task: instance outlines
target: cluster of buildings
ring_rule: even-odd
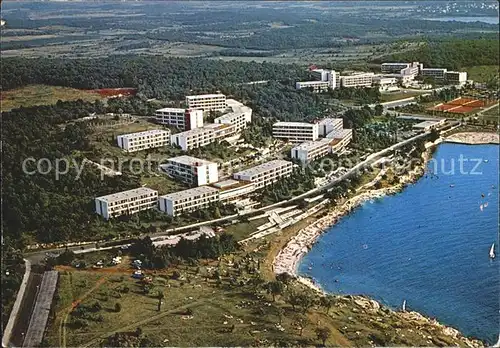
[[[184,131],[172,135],[170,130],[153,130],[122,135],[117,137],[118,146],[128,152],[132,152],[169,145],[175,145],[186,151],[199,147],[205,146],[213,142],[226,138],[238,135],[251,122],[252,114],[252,109],[233,99],[228,99],[222,94],[207,94],[203,95],[187,96],[185,101],[187,108],[163,108],[155,111],[155,119],[158,124],[172,126]],[[228,112],[214,119],[214,123],[205,124],[203,115],[208,111]]]
[[[291,158],[299,160],[303,164],[309,163],[330,153],[334,153],[339,152],[349,144],[352,139],[352,129],[343,129],[343,119],[339,118],[326,118],[314,123],[298,122],[278,122],[273,125],[273,137],[289,141],[297,145],[291,149]]]
[[[315,92],[320,92],[341,87],[347,88],[362,87],[371,87],[378,86],[381,91],[389,91],[397,89],[398,82],[404,85],[412,83],[417,76],[427,77],[431,77],[440,82],[457,85],[464,84],[467,80],[467,72],[449,71],[445,68],[424,68],[420,62],[402,63],[394,62],[396,63],[385,63],[381,64],[381,74],[376,74],[372,72],[346,72],[342,75],[334,70],[319,69],[315,68],[310,71],[315,80],[311,81],[302,81],[296,82],[296,89],[310,88]]]
[[[293,162],[282,160],[273,160],[233,174],[233,178],[225,180],[218,181],[217,164],[207,161],[187,156],[170,159],[165,166],[165,170],[174,177],[180,180],[197,186],[192,188],[160,196],[157,191],[144,187],[95,198],[95,205],[96,213],[107,219],[113,218],[122,215],[132,214],[144,210],[156,208],[170,216],[177,216],[187,212],[203,209],[217,202],[226,203],[234,201],[255,191],[276,182],[280,179],[291,175],[294,166]]]

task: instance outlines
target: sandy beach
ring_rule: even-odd
[[[454,134],[453,134],[445,138],[445,141],[450,142],[460,143],[467,144],[500,144],[499,138],[499,134],[495,133],[481,132],[463,132]]]

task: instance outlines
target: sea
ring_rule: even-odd
[[[404,299],[408,310],[417,311],[442,323],[456,328],[466,335],[478,338],[491,344],[497,342],[500,325],[500,261],[499,234],[499,145],[471,145],[444,143],[438,146],[427,166],[426,174],[400,193],[366,202],[325,232],[299,263],[299,274],[311,278],[326,291],[338,294],[367,295],[394,309],[401,309]],[[488,252],[494,242],[496,258],[491,259]]]
[[[467,23],[474,22],[481,22],[489,24],[499,24],[499,17],[489,16],[467,17],[455,17],[451,16],[453,17],[442,17],[426,18],[422,18],[426,20],[437,21],[443,21],[447,22],[452,21],[463,22]]]

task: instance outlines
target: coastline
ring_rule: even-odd
[[[315,222],[299,231],[280,251],[273,261],[272,267],[274,274],[287,273],[295,277],[298,282],[322,296],[329,294],[321,286],[312,279],[298,275],[298,266],[301,260],[321,235],[326,232],[342,218],[367,201],[400,192],[406,186],[417,181],[425,172],[425,167],[430,159],[434,147],[443,141],[438,141],[426,144],[426,149],[422,154],[423,164],[416,167],[406,175],[400,177],[400,182],[392,186],[376,190],[370,190],[351,197],[340,206],[335,208],[326,215]],[[436,319],[427,317],[415,311],[399,311],[389,310],[395,315],[403,319],[419,324],[424,323],[442,331],[445,335],[459,340],[469,347],[481,347],[485,344],[477,339],[465,337],[461,332],[454,328],[439,323]],[[348,298],[352,298],[356,304],[365,303],[367,307],[376,310],[384,306],[378,302],[365,296],[346,295]],[[475,137],[473,144],[490,144],[490,142],[478,142],[485,138]],[[461,136],[460,141],[449,141],[466,144],[465,140],[472,141],[466,136]],[[448,142],[447,138],[443,142]],[[345,296],[337,296],[341,298]]]

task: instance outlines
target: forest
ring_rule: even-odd
[[[442,40],[434,40],[426,43],[415,50],[390,55],[374,60],[373,63],[378,63],[394,61],[409,61],[407,62],[417,61],[424,64],[424,67],[437,67],[446,68],[452,70],[458,70],[462,68],[480,65],[493,65],[498,66],[499,62],[499,44],[498,37],[494,38],[487,38],[471,40],[458,39]]]

